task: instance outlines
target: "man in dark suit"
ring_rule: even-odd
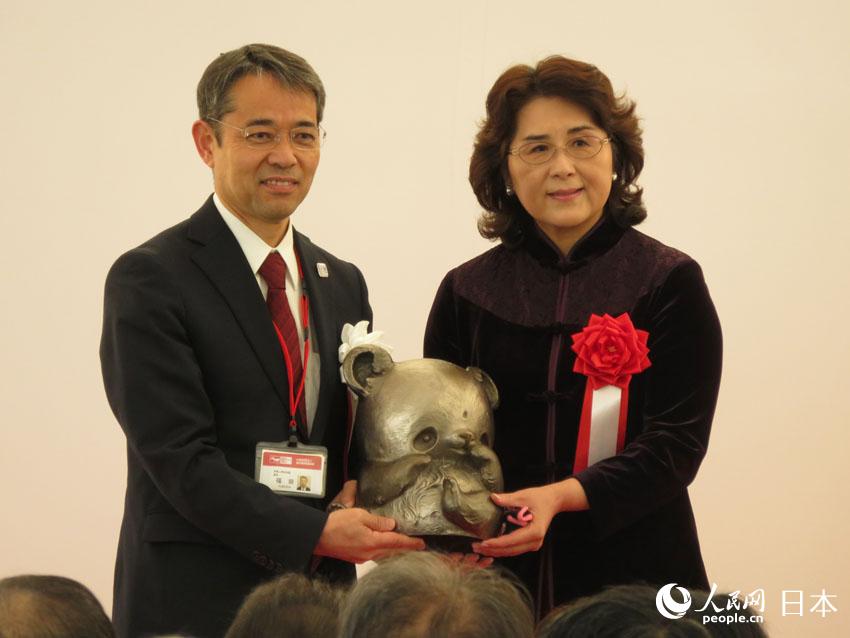
[[[215,192],[194,215],[120,257],[107,276],[101,358],[108,400],[127,437],[128,479],[116,568],[113,619],[120,636],[183,632],[200,638],[223,635],[245,595],[256,585],[284,571],[311,572],[320,556],[358,563],[392,550],[422,548],[422,542],[393,532],[394,522],[353,507],[354,482],[343,484],[342,468],[346,437],[346,393],[340,381],[336,354],[343,325],[372,317],[361,271],[318,247],[293,229],[289,218],[307,194],[319,160],[324,89],[313,69],[299,56],[269,45],[250,45],[221,55],[208,66],[198,87],[199,118],[192,130],[198,153],[213,172]],[[327,514],[328,500],[284,495],[255,480],[255,447],[261,441],[282,441],[296,432],[300,443],[327,447],[326,494],[338,505]],[[343,563],[325,559],[318,570],[339,576]],[[286,279],[274,283],[274,271]]]

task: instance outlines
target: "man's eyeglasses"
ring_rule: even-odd
[[[251,148],[269,150],[276,148],[280,143],[284,135],[288,135],[293,147],[300,150],[314,151],[321,147],[326,135],[325,131],[319,126],[300,126],[287,130],[265,125],[254,125],[242,128],[224,122],[213,118],[207,118],[208,120],[240,131],[247,146]]]
[[[610,142],[610,138],[601,138],[594,136],[587,135],[570,138],[565,146],[559,146],[550,142],[542,141],[530,142],[509,150],[508,154],[515,155],[528,164],[537,165],[548,162],[559,148],[563,149],[568,156],[577,159],[589,159],[599,154],[605,144]]]

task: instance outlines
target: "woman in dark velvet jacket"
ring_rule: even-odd
[[[481,234],[502,244],[447,273],[437,293],[426,328],[425,355],[483,369],[496,381],[502,403],[496,411],[495,448],[504,468],[506,493],[492,498],[504,508],[529,507],[534,520],[523,529],[472,545],[476,552],[497,558],[523,580],[535,596],[538,618],[556,605],[611,585],[639,581],[706,589],[708,584],[687,489],[705,455],[720,379],[722,333],[699,265],[688,256],[633,229],[646,215],[636,181],[643,165],[642,138],[632,102],[614,95],[609,79],[592,65],[555,56],[541,61],[536,67],[514,66],[501,75],[487,97],[487,115],[477,136],[470,169],[470,183],[485,211],[479,223]],[[623,427],[615,448],[585,464],[577,460],[579,424],[594,361],[604,369],[608,354],[638,362],[617,379],[623,391],[612,441]],[[607,314],[626,325],[626,341],[607,340],[606,350],[577,370],[572,338],[590,324],[591,316]],[[625,342],[635,353],[617,351]],[[605,427],[594,421],[594,436]]]

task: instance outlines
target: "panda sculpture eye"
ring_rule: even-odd
[[[487,432],[485,432],[481,434],[480,438],[481,444],[489,448],[490,444],[489,436]]]
[[[429,426],[420,431],[416,436],[413,442],[413,447],[420,452],[426,452],[432,449],[436,444],[438,436],[436,429]]]

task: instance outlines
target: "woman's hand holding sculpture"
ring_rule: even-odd
[[[540,549],[552,520],[557,513],[568,511],[576,511],[588,509],[589,505],[583,488],[576,478],[569,478],[562,481],[544,486],[529,488],[506,494],[492,494],[491,498],[496,505],[506,509],[519,509],[525,507],[534,515],[527,525],[505,535],[485,540],[472,545],[473,551],[486,556],[497,557],[513,556]]]

